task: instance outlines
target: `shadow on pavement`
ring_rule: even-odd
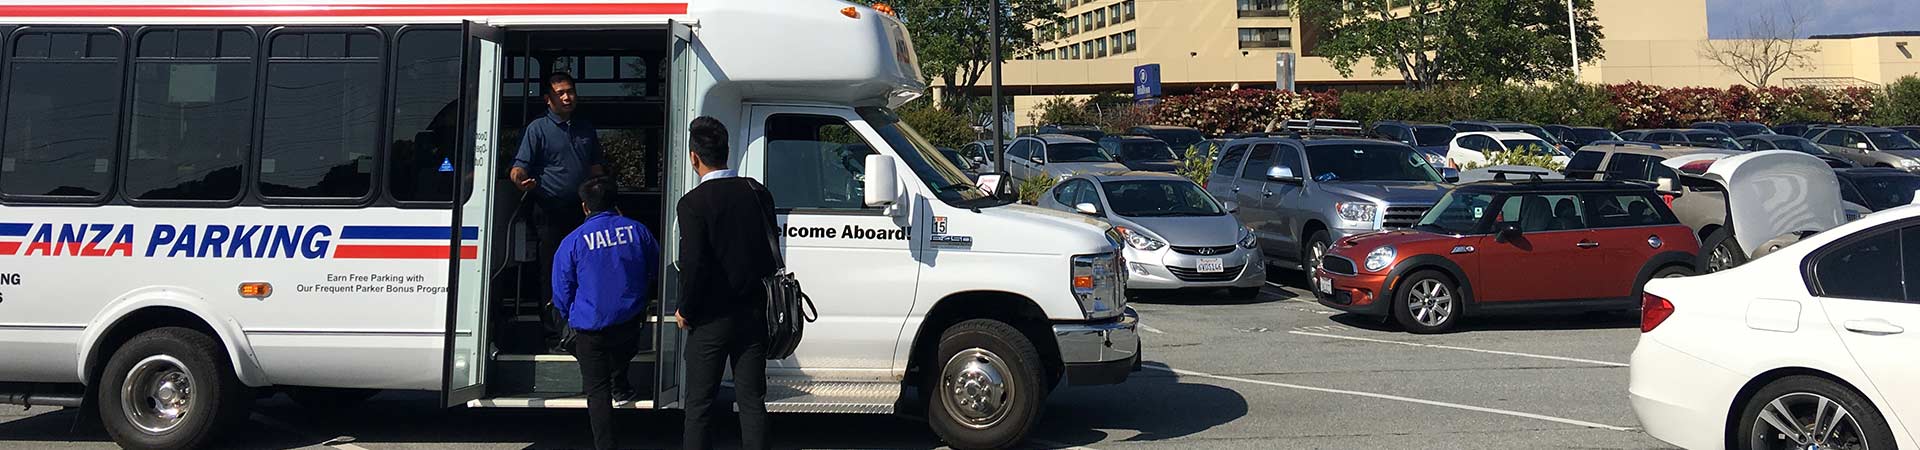
[[[1233,296],[1226,291],[1218,289],[1204,290],[1147,291],[1130,291],[1128,301],[1134,303],[1164,305],[1244,305],[1268,303],[1294,298],[1296,296],[1288,291],[1268,287],[1262,289],[1258,295],[1250,298]]]
[[[1551,313],[1501,314],[1476,317],[1463,317],[1453,330],[1442,334],[1449,334],[1482,331],[1537,331],[1560,330],[1586,330],[1636,328],[1640,326],[1639,311],[1627,311],[1572,313]],[[1400,332],[1405,330],[1393,320],[1347,313],[1330,316],[1332,320],[1346,326],[1373,331]]]
[[[372,448],[392,443],[469,447],[481,444],[497,448],[555,449],[592,447],[585,410],[441,409],[437,393],[388,391],[352,409],[322,410],[303,408],[279,396],[257,402],[249,422],[229,429],[217,448],[285,449],[313,447],[340,438]],[[1173,374],[1155,369],[1135,372],[1128,382],[1111,386],[1061,387],[1055,390],[1027,445],[1044,448],[1096,443],[1108,438],[1111,429],[1137,432],[1125,441],[1155,441],[1192,435],[1247,415],[1247,401],[1235,391],[1209,385],[1181,383]],[[780,448],[934,448],[942,445],[923,420],[901,415],[774,414],[770,439]],[[0,440],[31,443],[80,442],[111,444],[108,435],[96,425],[76,425],[79,409],[65,409],[0,423]],[[616,417],[621,448],[678,448],[683,417],[679,411],[618,410]],[[721,448],[737,447],[737,420],[725,413],[714,424]]]

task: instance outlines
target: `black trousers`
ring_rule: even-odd
[[[588,412],[595,448],[600,449],[614,448],[613,395],[615,391],[628,392],[631,388],[627,375],[630,363],[638,351],[640,334],[640,317],[598,330],[576,330],[573,352],[580,367],[584,390],[587,397]]]
[[[768,420],[765,399],[766,388],[765,331],[761,310],[719,318],[691,327],[685,347],[685,365],[687,397],[683,448],[691,450],[710,449],[712,407],[728,362],[732,364],[735,396],[740,418],[742,448],[746,450],[767,449]]]
[[[555,201],[541,197],[536,193],[532,201],[535,210],[531,220],[538,238],[537,265],[534,269],[538,274],[537,299],[551,300],[552,292],[552,269],[555,255],[560,244],[568,234],[580,227],[584,220],[584,213],[579,202]],[[544,317],[550,345],[557,339],[559,332],[566,326],[564,319],[551,315],[550,309],[543,307],[542,312],[549,313],[550,317]]]

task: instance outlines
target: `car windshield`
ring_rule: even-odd
[[[1189,148],[1205,140],[1205,136],[1197,130],[1187,129],[1165,129],[1151,131],[1152,136],[1164,142],[1167,147],[1179,150],[1183,152]]]
[[[951,205],[964,207],[979,206],[991,206],[984,203],[997,203],[993,198],[973,184],[963,171],[947,160],[938,149],[905,123],[892,110],[876,107],[857,108],[858,114],[894,149],[895,153],[938,198]]]
[[[1611,131],[1605,129],[1591,128],[1576,128],[1569,133],[1570,141],[1577,145],[1585,145],[1596,141],[1609,140],[1622,140],[1622,138]]]
[[[940,149],[941,154],[947,158],[949,162],[953,164],[957,167],[963,167],[967,165],[964,160],[963,156],[957,150],[944,149]]]
[[[1737,123],[1729,125],[1729,129],[1737,136],[1746,136],[1760,134],[1767,134],[1771,132],[1766,126],[1752,123]]]
[[[1873,210],[1877,211],[1905,205],[1912,203],[1916,190],[1920,190],[1920,176],[1915,176],[1904,174],[1894,174],[1890,175],[1853,178],[1853,182],[1863,199],[1867,202],[1866,206]]]
[[[1898,132],[1887,131],[1885,132],[1872,132],[1866,133],[1869,138],[1877,149],[1882,150],[1920,150],[1920,144]]]
[[[1058,133],[1079,137],[1090,140],[1097,141],[1107,135],[1099,129],[1063,129]]]
[[[1443,146],[1452,140],[1456,133],[1452,128],[1439,126],[1423,126],[1414,128],[1415,146]]]
[[[1110,181],[1102,184],[1113,213],[1127,217],[1195,216],[1217,216],[1226,214],[1224,210],[1209,193],[1190,181],[1182,179],[1144,180]]]
[[[1509,150],[1524,151],[1528,154],[1539,155],[1558,155],[1558,151],[1550,151],[1553,147],[1544,141],[1535,139],[1508,139],[1499,141]]]
[[[1492,203],[1492,194],[1479,192],[1454,191],[1441,199],[1439,203],[1428,211],[1413,228],[1415,229],[1445,234],[1466,234],[1474,231]]]
[[[1692,143],[1703,143],[1708,144],[1714,147],[1736,150],[1744,150],[1744,148],[1731,138],[1724,134],[1716,131],[1692,131],[1684,134]]]
[[[1541,127],[1521,124],[1519,125],[1502,125],[1497,127],[1498,131],[1521,132],[1535,136],[1543,140],[1552,140],[1550,133],[1548,133]]]
[[[1780,139],[1772,141],[1773,145],[1780,149],[1796,151],[1813,155],[1827,155],[1831,154],[1808,139],[1794,137],[1796,138]]]
[[[1168,143],[1155,140],[1132,140],[1119,142],[1119,153],[1123,160],[1130,161],[1172,161],[1176,159]]]
[[[1424,158],[1410,148],[1402,146],[1357,144],[1353,145],[1332,145],[1308,146],[1306,152],[1309,166],[1316,180],[1324,182],[1335,181],[1398,181],[1441,182],[1440,177]]]
[[[1115,161],[1112,155],[1097,144],[1080,142],[1048,143],[1046,159],[1050,163],[1083,162],[1111,162]]]

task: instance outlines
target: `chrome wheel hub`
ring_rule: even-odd
[[[168,355],[154,355],[140,361],[129,372],[121,389],[122,409],[128,421],[148,434],[161,434],[171,431],[193,412],[195,379],[179,360]]]
[[[1863,431],[1853,415],[1838,403],[1818,394],[1799,392],[1787,394],[1771,400],[1760,410],[1751,431],[1751,448],[1755,450],[1869,450]]]
[[[1411,288],[1410,295],[1407,304],[1409,314],[1416,322],[1424,326],[1437,326],[1448,321],[1455,306],[1449,288],[1438,280],[1426,279],[1415,283]]]
[[[1006,377],[1012,372],[1006,362],[993,352],[979,348],[971,348],[959,352],[946,362],[941,378],[940,395],[945,396],[944,407],[948,415],[970,428],[981,429],[995,426],[1007,416],[1014,389]]]

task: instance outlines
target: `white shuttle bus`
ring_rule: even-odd
[[[595,124],[610,170],[621,182],[620,210],[650,227],[675,261],[675,202],[697,182],[688,165],[687,123],[696,116],[716,116],[733,131],[733,166],[769,186],[778,202],[787,260],[820,310],[794,357],[770,362],[769,408],[776,412],[889,413],[915,404],[941,439],[964,448],[1013,446],[1031,429],[1050,390],[1062,384],[1112,384],[1139,368],[1137,318],[1124,303],[1122,263],[1106,227],[1083,218],[1009,203],[979,189],[891,111],[926,89],[903,23],[867,7],[831,0],[584,0],[556,4],[525,0],[311,0],[0,0],[0,403],[77,407],[95,412],[116,442],[132,448],[202,446],[262,393],[285,392],[301,403],[346,404],[381,390],[438,391],[449,408],[581,408],[580,379],[573,357],[549,349],[525,198],[505,180],[524,123],[543,114],[541,74],[569,72],[582,99],[575,117]],[[648,312],[647,336],[630,376],[643,395],[623,408],[678,408],[682,401],[681,333],[668,321],[678,301],[675,283],[663,282]]]

